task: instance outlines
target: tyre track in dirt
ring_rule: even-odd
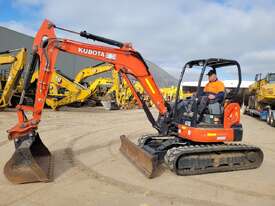
[[[84,173],[87,177],[97,181],[117,187],[119,189],[128,193],[134,193],[148,196],[163,200],[164,201],[176,202],[180,203],[185,202],[183,203],[194,205],[217,206],[228,206],[225,204],[223,204],[211,201],[204,200],[200,200],[187,197],[183,197],[173,194],[171,194],[163,193],[140,186],[135,185],[128,183],[123,182],[111,177],[106,176],[96,171],[85,165],[85,164],[75,157],[73,150],[70,148],[65,149],[65,153],[70,161],[73,167],[77,167],[80,172]],[[100,149],[107,147],[110,144],[106,144],[98,147]],[[113,141],[113,143],[117,143],[119,141]]]
[[[152,190],[148,188],[128,183],[123,182],[114,178],[104,175],[97,171],[89,167],[76,157],[77,156],[86,152],[90,152],[92,153],[100,149],[106,148],[110,153],[112,157],[116,156],[117,158],[118,154],[114,153],[111,148],[114,144],[118,144],[120,141],[120,139],[108,141],[106,144],[95,145],[80,150],[74,151],[73,148],[75,143],[90,134],[102,131],[102,129],[87,133],[77,137],[70,141],[67,145],[68,146],[64,151],[66,155],[72,166],[77,168],[89,177],[97,180],[114,186],[126,192],[141,194],[147,194],[156,198],[160,198],[160,199],[173,201],[179,202],[183,202],[191,204],[196,204],[200,205],[202,204],[207,206],[210,205],[227,205],[216,202],[204,200],[195,199],[188,197],[183,197],[178,195],[159,192],[159,191]],[[275,196],[267,194],[258,193],[253,191],[242,190],[229,186],[223,185],[209,181],[202,181],[195,178],[189,178],[195,182],[201,181],[205,184],[213,186],[223,190],[227,190],[236,193],[248,196],[270,198],[268,199],[274,200]],[[138,129],[137,131],[132,133],[130,136],[134,136],[133,134],[138,133]],[[108,128],[104,128],[104,131],[109,129]],[[113,128],[109,128],[110,130]]]
[[[263,197],[267,198],[271,200],[275,200],[275,195],[273,195],[261,193],[256,192],[247,190],[243,190],[235,188],[230,186],[224,185],[219,184],[212,181],[210,181],[199,179],[195,177],[188,177],[193,180],[195,181],[193,182],[197,182],[199,181],[207,185],[211,185],[211,186],[219,188],[220,191],[225,190],[231,191],[240,194],[240,193],[249,196],[261,198]]]

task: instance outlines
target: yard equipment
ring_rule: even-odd
[[[54,110],[55,110],[62,106],[76,104],[82,104],[87,101],[87,100],[91,95],[91,91],[87,88],[76,82],[72,79],[64,74],[60,71],[55,70],[52,74],[51,82],[50,83],[46,100],[46,104],[52,108]],[[31,83],[33,83],[38,80],[39,71],[37,71],[33,74],[32,78]]]
[[[165,159],[171,170],[180,175],[186,175],[256,168],[260,166],[263,160],[263,153],[258,147],[236,144],[229,144],[224,142],[241,141],[242,137],[242,127],[240,121],[240,106],[236,103],[230,101],[235,94],[227,95],[226,103],[212,105],[209,109],[210,113],[205,116],[206,121],[214,116],[213,123],[202,122],[197,124],[196,118],[197,108],[196,104],[200,95],[200,85],[206,67],[217,69],[221,67],[236,65],[238,69],[239,79],[238,91],[241,81],[241,73],[239,63],[233,60],[217,59],[198,60],[187,62],[181,74],[175,103],[171,106],[165,102],[141,54],[134,50],[130,43],[124,43],[91,34],[85,31],[81,33],[58,27],[46,19],[34,39],[32,63],[27,72],[24,89],[28,88],[30,76],[39,60],[40,64],[34,107],[30,107],[19,104],[17,112],[19,122],[8,131],[10,140],[15,140],[15,153],[5,167],[5,175],[11,182],[21,183],[50,180],[51,162],[51,156],[39,137],[37,131],[51,78],[54,71],[54,67],[59,50],[60,51],[113,64],[115,70],[121,73],[122,77],[127,83],[137,101],[141,104],[149,120],[158,133],[154,135],[148,135],[141,138],[138,145],[133,144],[125,136],[121,136],[121,151],[149,177],[153,176],[158,165]],[[194,66],[202,66],[202,71],[198,85],[197,97],[194,101],[194,116],[186,115],[185,105],[179,99],[179,88],[186,68],[190,68]],[[146,104],[136,91],[129,76],[133,77],[140,83],[155,105],[159,112],[159,116],[156,121]],[[86,38],[114,46],[106,46],[83,43],[68,39],[56,38],[55,29],[59,29],[79,35]],[[32,117],[28,120],[24,111],[33,111]],[[212,109],[216,112],[217,108],[221,108],[220,113],[211,114]],[[217,124],[217,119],[223,123]],[[30,174],[37,174],[30,178]]]
[[[101,101],[103,97],[107,94],[110,89],[114,87],[114,81],[112,78],[106,77],[101,77],[97,78],[92,81],[86,83],[86,79],[93,77],[94,77],[99,74],[110,72],[113,73],[114,68],[113,64],[101,63],[94,66],[88,67],[87,67],[78,72],[75,78],[75,81],[83,85],[91,90],[91,94],[90,99],[98,104],[102,103]]]
[[[246,107],[244,113],[252,116],[256,116],[260,117],[261,120],[265,121],[270,125],[275,128],[275,73],[268,73],[263,79],[261,72],[260,74],[256,74],[255,78],[255,82],[249,86],[249,91],[247,99],[248,99],[248,102],[244,102]]]
[[[98,78],[97,78],[93,81],[88,84],[88,88],[91,90],[92,94],[92,96],[98,99],[99,98],[105,96],[111,87],[112,87],[113,83],[113,79],[111,78],[104,77],[100,77]]]
[[[165,100],[165,101],[170,102],[174,102],[176,98],[177,88],[178,87],[172,86],[170,87],[165,87],[160,89],[163,96]],[[179,98],[181,99],[185,99],[192,96],[192,93],[185,93],[182,89],[181,87],[179,93]]]
[[[0,66],[6,64],[11,65],[9,69],[9,71],[5,70],[0,70],[1,74],[0,75],[1,76],[0,83],[0,109],[2,109],[8,106],[9,106],[12,97],[20,80],[22,72],[23,72],[25,66],[26,58],[26,50],[25,48],[21,48],[19,49],[8,50],[6,51],[0,52]],[[18,52],[14,55],[11,55],[16,52]]]
[[[125,80],[122,79],[121,74],[114,69],[114,65],[104,63],[100,63],[100,64],[82,69],[76,76],[75,81],[84,85],[90,89],[92,93],[90,98],[97,101],[101,102],[105,109],[111,110],[116,109],[128,109],[133,108],[136,104],[135,100],[132,93]],[[90,83],[85,82],[86,79],[92,77],[99,74],[105,73],[110,71],[112,78],[107,77],[103,78],[103,77],[98,78],[93,81],[89,82]],[[135,88],[141,96],[144,92],[138,82],[137,81],[134,85]]]
[[[101,64],[97,64],[97,65],[84,68],[78,72],[76,76],[74,81],[81,84],[85,83],[85,81],[86,79],[96,75],[108,72],[113,70],[114,68],[115,67],[111,64],[103,63],[99,63]]]
[[[115,70],[112,71],[112,76],[113,84],[106,94],[106,95],[101,98],[101,101],[105,109],[111,110],[120,109],[131,109],[135,107],[137,103],[136,99],[135,99],[131,90],[128,85],[128,84],[124,78],[123,80],[121,73]],[[133,87],[140,97],[144,97],[144,91],[138,82],[134,83],[133,82]],[[138,106],[142,107],[142,104]]]

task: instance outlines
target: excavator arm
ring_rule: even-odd
[[[8,136],[10,140],[14,140],[16,149],[14,154],[4,167],[4,173],[11,182],[18,183],[23,183],[41,181],[47,182],[52,179],[51,172],[52,159],[51,154],[47,148],[42,142],[37,131],[39,122],[40,122],[43,109],[52,77],[55,70],[55,65],[59,51],[65,52],[75,55],[89,58],[114,65],[114,69],[122,74],[138,101],[142,101],[136,92],[131,82],[127,76],[130,75],[140,82],[146,92],[151,98],[156,107],[159,111],[160,115],[166,115],[167,109],[164,100],[152,76],[149,71],[148,67],[141,55],[133,49],[131,43],[123,43],[108,39],[84,32],[79,33],[58,27],[46,19],[42,24],[34,39],[33,48],[33,56],[30,65],[27,70],[24,80],[24,86],[19,105],[17,105],[17,110],[18,122],[15,126],[8,130]],[[57,38],[55,32],[56,29],[72,32],[89,39],[114,46],[119,48],[84,43],[68,39]],[[34,106],[27,106],[22,104],[24,97],[30,86],[30,81],[37,66],[39,71],[35,96]],[[147,116],[153,127],[159,130],[158,125],[146,104],[142,102],[143,108]],[[27,117],[26,112],[31,112],[31,117]]]
[[[99,41],[116,46],[120,46],[120,48],[116,48],[83,43],[67,39],[61,39],[56,37],[55,32],[56,26],[46,19],[43,23],[34,40],[33,48],[34,52],[33,62],[39,62],[40,66],[34,106],[32,107],[19,104],[17,107],[17,111],[19,122],[12,128],[8,131],[9,135],[9,139],[17,139],[27,134],[31,131],[37,129],[37,126],[40,121],[42,112],[45,102],[50,82],[53,74],[58,52],[61,51],[76,55],[85,57],[108,63],[113,64],[115,69],[125,75],[123,76],[128,79],[126,74],[129,74],[135,77],[141,84],[146,92],[151,98],[153,103],[154,103],[161,114],[165,114],[167,109],[159,89],[149,71],[148,67],[140,54],[132,48],[131,44],[127,43],[118,43],[118,42],[93,35],[86,32],[81,32],[80,36]],[[147,115],[152,124],[156,124],[152,118],[153,118],[148,108],[145,108]],[[33,114],[31,119],[26,119],[25,116],[24,111],[31,111]],[[134,89],[132,90],[136,99],[138,96]],[[157,127],[157,124],[152,126]],[[129,80],[127,82],[131,84]],[[26,88],[29,85],[25,85]]]
[[[85,44],[70,40],[65,39],[63,40],[58,40],[59,49],[67,52],[73,54],[103,61],[110,63],[115,65],[115,70],[125,74],[129,74],[135,77],[142,85],[147,93],[151,96],[152,100],[161,113],[164,114],[166,111],[166,107],[164,101],[160,92],[153,78],[150,73],[146,64],[139,53],[133,50],[130,46],[126,44],[121,48],[119,49],[93,45]]]

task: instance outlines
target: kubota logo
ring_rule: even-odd
[[[78,52],[81,53],[92,55],[97,56],[105,57],[105,53],[104,52],[95,50],[82,48],[78,48]]]
[[[106,54],[102,51],[95,50],[83,48],[78,48],[78,52],[80,53],[87,54],[95,56],[103,57],[107,59],[114,60],[116,60],[116,54],[110,53],[106,53]]]

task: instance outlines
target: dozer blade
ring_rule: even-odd
[[[24,183],[39,182],[48,182],[52,180],[52,158],[51,154],[47,148],[42,142],[40,138],[38,133],[31,133],[16,141],[15,144],[16,149],[10,160],[6,164],[4,168],[4,173],[6,177],[10,182],[18,184]]]
[[[149,178],[150,178],[154,177],[158,164],[157,158],[149,153],[143,149],[139,147],[133,143],[124,135],[123,135],[121,136],[120,137],[121,141],[121,145],[120,150],[139,170],[146,176]]]

